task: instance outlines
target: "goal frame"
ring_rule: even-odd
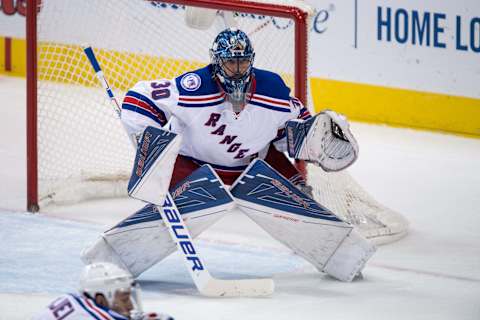
[[[231,0],[162,0],[161,2],[212,9],[243,12],[247,11],[254,14],[274,16],[281,18],[288,18],[294,20],[294,38],[295,42],[294,55],[294,68],[295,96],[306,105],[308,100],[307,95],[308,82],[307,63],[308,41],[308,13],[300,8],[283,4],[274,4],[274,3]],[[38,144],[37,133],[38,127],[37,120],[38,116],[37,101],[37,10],[43,0],[27,0],[26,25],[27,53],[27,81],[26,85],[27,105],[27,130],[26,134],[27,140],[27,211],[34,212],[39,212],[38,163]],[[305,164],[298,163],[301,171]]]

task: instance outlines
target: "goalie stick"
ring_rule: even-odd
[[[264,296],[273,294],[274,289],[274,283],[272,279],[250,279],[226,280],[214,278],[207,269],[205,264],[200,257],[193,243],[192,238],[170,194],[167,192],[163,206],[156,204],[163,221],[167,227],[171,237],[180,252],[197,289],[203,295],[213,297]],[[120,120],[121,115],[121,108],[112,90],[108,84],[98,61],[91,47],[85,47],[84,52],[93,68],[97,77],[105,90]],[[136,147],[136,140],[133,136],[131,140],[134,147]],[[179,229],[183,230],[182,234],[178,234]],[[192,261],[192,254],[196,258]],[[186,247],[184,243],[189,243]]]

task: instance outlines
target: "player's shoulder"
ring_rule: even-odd
[[[219,92],[218,86],[212,76],[212,68],[210,64],[205,67],[195,70],[187,72],[175,78],[176,85],[178,89],[180,96],[201,96],[215,94]]]
[[[249,103],[275,112],[290,113],[294,112],[290,103],[290,90],[281,77],[277,74],[270,71],[258,69],[254,69],[255,79],[255,89]]]
[[[290,89],[285,83],[279,74],[266,70],[254,68],[255,81],[256,81],[255,93],[259,95],[264,95],[269,97],[288,101],[290,96]]]
[[[72,319],[83,319],[85,318],[92,319],[127,320],[128,319],[118,314],[107,308],[105,308],[99,305],[92,299],[81,294],[73,293],[68,293],[63,296],[63,299],[67,299],[70,300],[70,306],[75,313],[75,317],[72,317]]]
[[[212,75],[213,73],[211,64],[206,66],[207,67],[185,73],[179,76],[175,79],[179,94],[178,102],[178,106],[187,108],[192,107],[208,107],[217,105],[223,103],[225,95],[223,91],[220,91],[219,87]]]

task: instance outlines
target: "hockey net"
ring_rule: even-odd
[[[36,60],[30,55],[29,77],[35,81],[29,84],[29,158],[28,191],[29,211],[54,203],[61,204],[82,201],[86,199],[124,196],[134,157],[129,142],[105,92],[99,84],[82,50],[84,46],[92,46],[109,83],[120,102],[128,89],[140,80],[166,78],[172,78],[184,72],[201,67],[209,63],[208,49],[217,33],[232,23],[249,34],[256,52],[255,66],[279,73],[295,94],[306,103],[307,97],[307,58],[309,21],[314,11],[302,1],[292,0],[235,1],[231,0],[153,1],[143,0],[37,0],[38,7],[35,18],[31,12],[28,19],[29,33],[29,52],[36,46]],[[324,175],[320,169],[314,168],[309,174],[319,201],[358,226],[369,238],[393,240],[407,230],[402,217],[376,202],[346,173]],[[216,12],[210,22],[206,14],[201,22],[210,25],[207,29],[190,28],[185,22],[186,10],[190,7],[207,7]]]

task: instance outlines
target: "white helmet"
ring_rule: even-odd
[[[133,277],[130,273],[111,263],[102,262],[100,263],[94,263],[86,266],[82,272],[80,278],[80,291],[87,293],[93,300],[97,294],[102,294],[107,300],[109,304],[109,308],[114,309],[115,301],[115,294],[117,291],[124,292],[130,292],[132,303],[136,312],[140,311],[140,302],[138,297],[140,289],[135,282]]]

